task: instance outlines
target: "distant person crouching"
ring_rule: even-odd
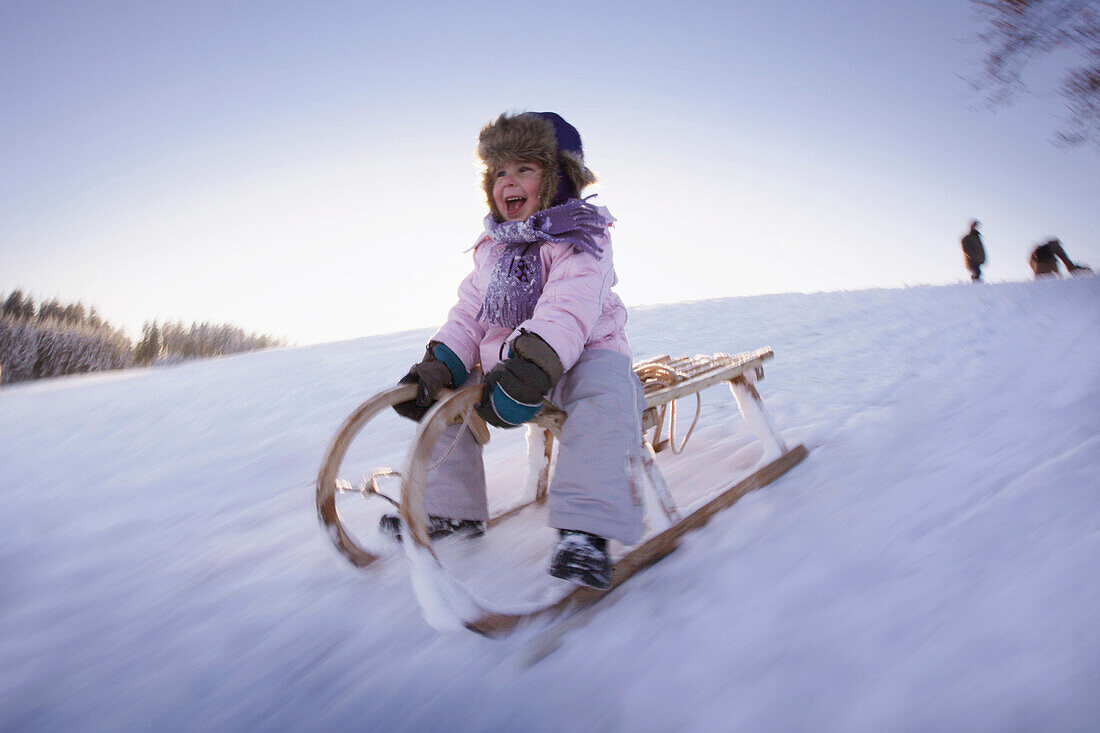
[[[972,220],[969,233],[964,236],[961,241],[965,264],[971,275],[972,281],[977,282],[981,280],[981,267],[985,262],[985,251],[979,231],[980,221]]]
[[[1032,251],[1029,263],[1036,279],[1043,277],[1061,277],[1058,265],[1059,259],[1063,262],[1068,272],[1074,275],[1092,274],[1092,270],[1086,265],[1073,263],[1068,257],[1058,239],[1053,239],[1043,244],[1038,246]]]

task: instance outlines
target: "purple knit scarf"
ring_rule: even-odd
[[[565,203],[536,213],[524,221],[496,222],[491,215],[484,220],[486,233],[496,243],[505,245],[493,269],[477,319],[483,322],[514,329],[532,316],[543,286],[542,280],[541,245],[546,242],[572,244],[575,253],[587,253],[600,260],[604,251],[595,239],[605,231],[606,223],[596,207],[584,199],[569,199]]]

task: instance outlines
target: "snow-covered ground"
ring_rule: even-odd
[[[636,356],[746,350],[769,344],[776,354],[759,389],[788,443],[806,443],[811,455],[783,478],[726,510],[658,565],[635,578],[546,657],[532,661],[543,629],[526,627],[504,641],[432,629],[421,617],[400,553],[362,572],[339,557],[316,522],[313,481],[328,442],[345,416],[363,399],[393,383],[421,353],[427,330],[187,364],[27,384],[0,390],[0,730],[16,730],[842,730],[1085,731],[1100,724],[1100,277],[1075,280],[738,298],[636,309],[629,325]],[[760,451],[744,432],[727,389],[705,391],[700,426],[683,457],[662,460],[682,489],[724,455],[733,472],[750,470]],[[514,541],[518,565],[541,573],[554,535],[536,523],[521,537],[493,530],[480,547],[452,544],[447,552],[476,569],[478,557],[499,559]],[[488,451],[495,504],[506,504],[522,471],[522,436],[499,434]],[[401,463],[410,427],[387,416],[362,446],[362,468]]]

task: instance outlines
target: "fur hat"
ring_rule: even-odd
[[[543,168],[543,176],[539,197],[539,211],[560,204],[570,198],[577,198],[586,186],[596,181],[595,175],[585,166],[580,136],[576,129],[557,114],[550,112],[527,112],[512,116],[503,114],[480,131],[478,153],[485,167],[483,174],[483,188],[493,217],[497,222],[505,220],[496,207],[492,194],[496,171],[506,160],[534,161]]]

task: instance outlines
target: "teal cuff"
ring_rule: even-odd
[[[501,420],[516,427],[531,420],[538,414],[542,406],[541,402],[534,405],[520,402],[509,395],[499,384],[494,385],[491,397],[491,403],[494,411]]]
[[[433,348],[432,352],[436,359],[444,364],[449,370],[452,376],[453,383],[453,387],[457,389],[466,381],[469,375],[467,370],[461,359],[448,347],[442,343],[436,343]]]

